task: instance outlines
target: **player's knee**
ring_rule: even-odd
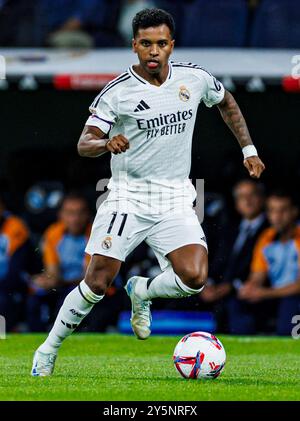
[[[207,276],[207,266],[206,264],[202,264],[201,266],[194,265],[186,266],[183,272],[179,275],[183,283],[187,285],[188,287],[193,289],[198,290],[204,286],[206,282]]]
[[[119,270],[120,263],[109,258],[104,257],[99,255],[93,255],[87,270],[85,277],[85,281],[89,287],[95,294],[100,295],[104,295],[107,289],[112,283]]]
[[[94,267],[89,267],[85,277],[85,281],[89,287],[92,291],[93,292],[98,295],[103,295],[105,294],[107,289],[113,281],[113,277],[110,272],[106,268],[102,267],[92,266]]]

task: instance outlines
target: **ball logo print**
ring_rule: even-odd
[[[173,360],[175,367],[181,376],[187,379],[215,379],[220,375],[224,368],[226,360],[226,355],[224,347],[217,337],[209,333],[200,331],[188,334],[181,339],[176,346],[174,351]]]

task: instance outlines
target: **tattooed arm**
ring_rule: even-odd
[[[223,119],[235,136],[239,143],[242,148],[249,145],[253,145],[245,120],[237,103],[232,95],[227,90],[225,92],[224,98],[218,106],[218,107]],[[259,178],[265,167],[263,163],[258,156],[251,156],[244,160],[244,165],[247,169],[251,177],[255,178]]]

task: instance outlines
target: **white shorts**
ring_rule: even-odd
[[[132,213],[127,213],[120,211],[107,210],[104,202],[99,208],[93,224],[91,234],[85,252],[91,255],[98,254],[114,258],[123,261],[141,242],[145,241],[153,250],[158,260],[161,270],[165,270],[170,264],[169,260],[166,257],[167,254],[185,245],[192,244],[199,244],[203,246],[207,249],[207,245],[204,233],[196,214],[192,208],[186,210],[180,213],[170,213],[159,215],[139,215]]]

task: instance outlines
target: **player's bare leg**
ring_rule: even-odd
[[[208,258],[207,251],[205,247],[199,244],[191,244],[179,248],[173,251],[166,256],[170,260],[173,269],[176,274],[181,280],[185,287],[189,288],[195,291],[202,290],[205,284],[207,278],[208,270]]]
[[[129,279],[125,288],[132,302],[132,311],[131,324],[134,332],[138,339],[147,339],[151,332],[151,316],[150,309],[151,299],[156,298],[181,298],[200,293],[204,286],[207,277],[208,265],[207,251],[205,247],[199,244],[191,244],[179,248],[166,255],[172,266],[154,278],[147,278],[136,276]]]
[[[55,323],[46,340],[35,352],[31,374],[34,376],[48,376],[53,373],[56,357],[63,340],[67,338],[90,312],[96,303],[104,297],[106,290],[111,284],[118,273],[122,263],[118,260],[100,255],[93,255],[87,270],[84,280],[68,294],[57,316]]]

